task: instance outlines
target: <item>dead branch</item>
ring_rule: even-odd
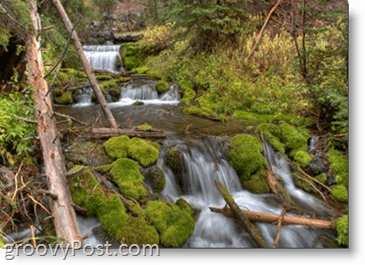
[[[18,120],[24,121],[29,123],[36,124],[37,124],[37,121],[31,120],[26,118],[20,117],[14,114],[13,116]]]
[[[278,0],[274,7],[271,9],[259,33],[258,38],[253,47],[248,57],[247,56],[247,60],[251,60],[250,59],[254,52],[256,48],[262,37],[263,32],[265,29],[270,18],[272,14],[276,9],[278,7],[282,0]]]
[[[73,117],[65,114],[62,114],[58,112],[53,112],[54,115],[60,117],[67,119],[69,119],[75,122],[81,124],[79,125],[87,126],[87,124],[81,121],[80,121]]]
[[[278,243],[280,239],[281,232],[281,228],[285,213],[286,213],[287,209],[285,206],[280,215],[280,216],[277,227],[277,234],[274,242],[272,246],[272,248],[276,248],[276,246]]]
[[[150,132],[138,131],[130,129],[122,129],[102,128],[92,128],[91,131],[91,138],[97,139],[100,138],[107,138],[115,136],[126,135],[130,137],[152,138],[156,137],[157,138],[162,138],[166,137],[166,133],[163,131],[157,130]]]
[[[66,176],[69,177],[77,174],[83,171],[85,169],[83,166],[73,171],[69,172],[68,172]]]

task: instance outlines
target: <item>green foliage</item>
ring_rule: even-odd
[[[6,28],[2,25],[0,25],[0,45],[3,46],[3,47],[5,50],[9,42],[9,37],[10,39],[11,35],[7,28]]]
[[[123,61],[123,65],[127,70],[131,70],[135,68],[137,68],[142,65],[142,62],[140,58],[139,52],[139,48],[138,44],[132,43],[123,43],[121,46],[121,56]]]
[[[230,143],[231,145],[228,153],[231,163],[236,170],[244,186],[245,186],[244,182],[250,181],[253,175],[257,174],[252,181],[253,182],[256,180],[262,180],[262,171],[266,168],[267,164],[266,160],[261,153],[263,147],[261,142],[255,137],[251,135],[245,134],[239,134],[230,139]]]
[[[347,213],[346,215],[344,215],[335,222],[335,227],[337,234],[337,242],[342,245],[348,246],[348,229],[349,231],[348,225],[348,221],[349,217]]]
[[[32,141],[24,141],[29,135],[34,134],[36,130],[36,126],[27,122],[16,119],[14,115],[33,120],[35,119],[33,99],[29,90],[24,94],[18,92],[14,92],[7,95],[3,94],[0,97],[0,155],[4,161],[11,159],[11,153],[15,152],[19,155],[22,155],[31,150],[29,146]],[[16,89],[16,82],[14,81],[13,89]]]
[[[145,178],[140,174],[138,165],[135,161],[125,158],[120,158],[115,161],[112,165],[110,172],[111,180],[116,183],[120,190],[123,195],[134,199],[141,202],[146,202],[148,194],[143,184]]]
[[[162,201],[150,201],[144,211],[143,215],[148,222],[156,228],[160,235],[160,241],[163,246],[168,247],[181,247],[184,242],[190,237],[194,230],[195,224],[194,220],[189,213],[180,209],[179,207],[171,203],[166,202]]]

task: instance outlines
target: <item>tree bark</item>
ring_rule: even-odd
[[[166,137],[166,133],[163,131],[157,130],[148,132],[142,131],[138,131],[130,129],[121,129],[101,128],[92,128],[91,131],[92,133],[91,138],[107,138],[115,136],[126,135],[130,137],[152,138],[162,138]]]
[[[113,116],[99,87],[96,79],[89,64],[77,35],[75,31],[72,32],[73,27],[71,22],[68,17],[62,5],[59,0],[52,0],[61,17],[62,20],[67,30],[71,36],[73,42],[80,59],[83,65],[85,72],[87,75],[94,92],[100,104],[100,105],[106,116],[109,124],[111,128],[118,128],[117,124]]]
[[[261,236],[258,227],[251,223],[249,219],[246,215],[239,207],[235,202],[232,197],[223,185],[222,183],[221,183],[217,180],[215,180],[215,184],[219,191],[230,208],[231,212],[232,212],[238,226],[238,227],[242,232],[247,231],[248,233],[260,248],[267,248],[267,244]]]
[[[321,220],[302,217],[290,216],[284,216],[283,218],[282,225],[303,225],[318,228],[329,229],[333,229],[334,223],[330,221]],[[250,221],[255,222],[276,223],[280,219],[280,215],[252,211],[240,210]],[[210,207],[211,211],[215,212],[219,212],[228,217],[235,217],[235,213],[229,208],[224,208]]]
[[[37,130],[42,149],[43,156],[48,187],[50,192],[57,195],[57,200],[50,198],[50,207],[51,209],[57,236],[67,240],[64,244],[71,243],[75,240],[81,240],[81,237],[77,222],[75,213],[71,205],[71,200],[70,193],[67,186],[65,165],[63,161],[62,150],[58,137],[58,131],[55,122],[52,118],[53,114],[53,110],[50,95],[46,96],[48,89],[46,81],[43,77],[44,73],[43,63],[41,55],[40,45],[35,34],[40,31],[40,18],[37,12],[37,7],[34,0],[28,0],[31,7],[31,17],[35,29],[35,33],[29,31],[27,41],[27,59],[29,70],[31,83],[36,89],[36,107],[35,111],[37,122]]]

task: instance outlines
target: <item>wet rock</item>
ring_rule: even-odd
[[[145,183],[151,188],[153,192],[158,194],[164,189],[165,185],[165,178],[163,170],[156,166],[149,168],[145,173]]]
[[[99,241],[104,242],[109,242],[109,244],[112,244],[111,248],[118,248],[120,244],[116,241],[109,237],[106,231],[100,226],[93,228],[92,231],[93,234]]]
[[[188,187],[187,176],[187,171],[183,155],[179,148],[175,146],[176,147],[171,147],[166,154],[165,162],[168,167],[172,170],[176,178],[176,180],[180,187],[184,192],[187,192]]]
[[[144,103],[140,101],[136,101],[136,102],[132,104],[134,105],[146,105]]]
[[[105,152],[102,144],[95,143],[91,142],[83,142],[75,141],[67,150],[66,159],[76,164],[82,164],[96,166],[106,164],[112,163],[112,160]]]
[[[316,176],[321,174],[324,173],[328,172],[329,168],[326,162],[322,157],[320,152],[318,151],[317,151],[314,157],[307,166],[306,169],[306,173],[312,176]]]
[[[130,42],[136,42],[140,40],[141,38],[142,40],[143,34],[132,34],[130,35],[114,36],[114,41],[119,43]]]

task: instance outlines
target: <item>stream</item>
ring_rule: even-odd
[[[233,218],[229,218],[209,210],[210,206],[225,207],[225,202],[215,186],[214,179],[219,180],[228,190],[241,208],[256,211],[280,215],[283,207],[273,194],[254,194],[242,188],[236,172],[228,162],[224,150],[224,142],[227,138],[221,137],[243,132],[240,122],[231,122],[224,124],[197,117],[183,114],[179,105],[180,95],[178,85],[170,83],[170,90],[163,94],[156,92],[156,81],[146,79],[133,81],[122,90],[119,101],[108,103],[115,118],[120,126],[134,126],[145,123],[168,132],[167,139],[160,141],[161,147],[160,155],[157,164],[165,173],[166,185],[161,195],[164,200],[174,202],[180,198],[186,199],[193,208],[199,211],[193,234],[185,244],[183,248],[252,248],[256,246],[246,233],[240,233]],[[265,156],[275,172],[283,181],[285,188],[298,205],[306,209],[307,217],[313,216],[324,219],[330,219],[331,209],[315,197],[303,191],[295,186],[288,163],[282,155],[276,152],[266,143]],[[282,226],[278,248],[319,248],[324,247],[319,238],[324,237],[335,239],[335,233],[324,229],[315,229],[298,225]],[[99,114],[101,118],[95,122],[95,126],[108,126],[99,106],[91,102],[92,90],[85,88],[78,92],[78,103],[71,106],[54,106],[55,110],[72,116],[88,124],[92,123]],[[84,46],[90,65],[95,69],[117,72],[123,70],[119,54],[119,46]],[[171,146],[177,146],[182,152],[187,173],[183,183],[178,184],[173,173],[165,164],[164,157]],[[78,217],[81,233],[89,235],[88,243],[93,244],[101,243],[93,234],[92,229],[100,225],[96,218],[90,218]],[[273,244],[277,231],[276,225],[261,223],[257,223],[262,235],[269,247]],[[194,137],[198,134],[217,135],[202,138]],[[136,102],[142,103],[136,106]]]

